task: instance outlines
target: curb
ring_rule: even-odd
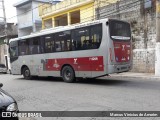
[[[124,78],[137,79],[147,79],[160,80],[160,77],[159,76],[155,76],[151,75],[153,76],[148,75],[144,76],[146,75],[137,75],[139,76],[131,75],[110,75],[110,78],[122,78],[120,79]]]

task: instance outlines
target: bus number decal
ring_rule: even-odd
[[[94,61],[98,61],[98,57],[93,57],[89,58],[89,60]]]

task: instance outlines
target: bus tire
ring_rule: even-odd
[[[64,68],[63,66],[62,73],[62,77],[65,82],[70,83],[71,83],[75,82],[76,77],[75,79],[75,73],[73,69],[71,69],[73,68],[69,66],[65,66]]]
[[[33,77],[30,75],[30,71],[28,67],[24,67],[26,68],[23,68],[23,72],[22,73],[24,78],[28,80],[29,80]]]

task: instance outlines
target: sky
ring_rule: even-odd
[[[13,16],[16,16],[17,15],[16,10],[15,6],[14,8],[13,5],[14,4],[22,0],[4,0],[6,13],[7,22],[11,22],[16,23],[17,22],[17,18]],[[1,8],[2,8],[1,3],[0,4],[0,17],[3,17],[3,12]],[[2,20],[1,18],[0,20]],[[11,18],[12,17],[14,18]]]
[[[10,22],[17,23],[17,18],[16,17],[17,13],[16,12],[16,8],[12,6],[14,5],[12,4],[14,4],[18,2],[23,0],[4,0],[6,13],[7,22]],[[1,3],[0,4],[0,17],[3,17],[3,12],[1,8],[2,8]],[[59,1],[64,1],[62,0],[61,0]],[[1,18],[0,20],[2,20]]]

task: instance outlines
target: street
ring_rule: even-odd
[[[61,78],[36,78],[32,80],[26,80],[21,76],[17,76],[6,74],[0,74],[0,82],[4,84],[3,89],[14,97],[18,103],[19,109],[21,111],[160,111],[160,81],[156,80],[144,79],[121,79],[109,77],[104,77],[99,79],[87,80],[80,80],[76,83],[67,83],[63,82]],[[22,118],[19,120],[39,120],[39,118]],[[51,120],[55,119],[58,120],[62,120],[62,118],[46,118],[43,120]],[[101,118],[109,120],[115,118]],[[147,118],[149,120],[152,118]]]

